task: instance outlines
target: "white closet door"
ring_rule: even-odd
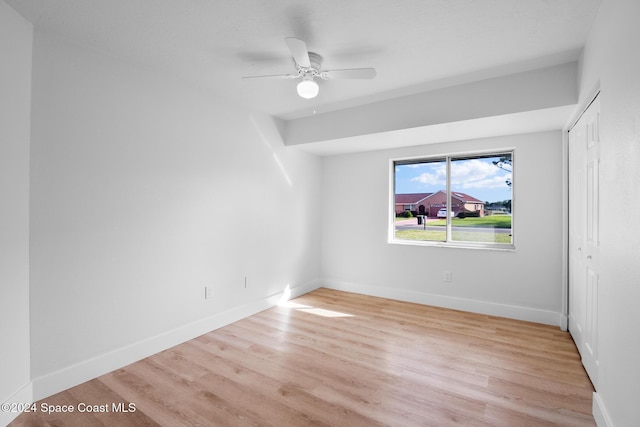
[[[569,132],[569,330],[577,346],[582,358],[582,362],[593,384],[597,389],[598,371],[598,303],[599,281],[599,216],[600,146],[600,131],[599,127],[600,109],[599,98],[597,97]]]

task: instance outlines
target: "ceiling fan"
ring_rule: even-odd
[[[339,69],[335,70],[325,70],[321,69],[322,57],[314,52],[308,52],[305,41],[292,37],[288,37],[285,41],[291,53],[295,67],[295,73],[290,74],[265,75],[242,77],[246,79],[302,79],[297,86],[297,91],[300,96],[307,99],[314,98],[319,93],[319,87],[314,78],[320,78],[324,80],[343,79],[373,79],[376,75],[376,70],[372,68]]]

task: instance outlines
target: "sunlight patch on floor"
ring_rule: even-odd
[[[353,317],[353,315],[325,309],[310,307],[312,308],[300,308],[296,310],[300,311],[304,311],[302,312],[318,315],[324,317],[336,318],[337,317]]]
[[[282,307],[294,309],[300,309],[313,308],[310,306],[301,304],[290,301],[287,301],[280,303],[279,306]]]
[[[336,311],[319,308],[314,307],[294,302],[288,299],[291,297],[291,290],[288,284],[283,292],[282,297],[278,305],[280,307],[292,309],[299,311],[324,317],[330,318],[349,317],[353,317],[353,315]]]

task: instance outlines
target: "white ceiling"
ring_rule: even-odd
[[[404,95],[457,83],[577,60],[601,0],[226,0],[4,0],[35,25],[37,31],[57,36],[157,70],[161,69],[242,104],[284,119],[291,119]],[[243,75],[289,73],[294,69],[283,38],[292,36],[304,39],[310,50],[323,55],[326,69],[375,67],[379,73],[374,80],[321,81],[320,95],[312,100],[300,99],[295,92],[295,80],[242,80]]]

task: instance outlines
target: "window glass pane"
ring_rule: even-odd
[[[446,159],[431,159],[427,160],[395,162],[395,238],[406,240],[437,241],[446,241],[446,222],[438,221],[438,214],[446,216],[446,186],[447,164]]]
[[[458,158],[451,158],[450,184],[451,188],[451,205],[456,217],[452,221],[450,241],[456,241],[507,244],[512,244],[512,222],[511,209],[513,178],[513,165],[511,153],[500,153],[495,155]]]
[[[513,176],[513,151],[478,155],[451,156],[436,158],[399,160],[394,162],[394,206],[395,220],[393,226],[394,239],[409,241],[425,241],[449,243],[472,243],[477,246],[492,245],[513,245],[512,208]]]

